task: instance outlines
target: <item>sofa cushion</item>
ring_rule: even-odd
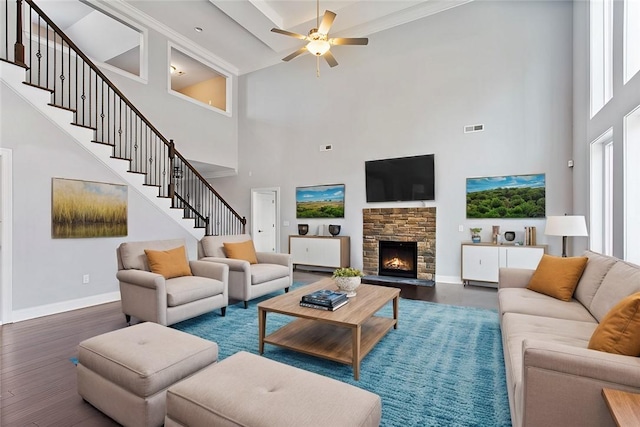
[[[612,257],[603,255],[586,250],[583,255],[589,259],[582,275],[579,281],[574,294],[575,299],[582,303],[585,307],[589,307],[606,274],[616,262],[618,260]]]
[[[577,347],[586,349],[593,332],[598,325],[594,322],[585,322],[572,320],[549,318],[531,315],[515,313],[505,313],[502,319],[501,326],[503,338],[508,348],[508,366],[512,367],[508,375],[512,375],[512,383],[515,388],[521,387],[523,375],[523,340],[528,339],[534,339]]]
[[[289,276],[289,268],[281,265],[273,264],[256,264],[250,266],[251,280],[251,285],[265,283],[265,282]]]
[[[149,267],[153,273],[160,274],[166,279],[170,279],[175,277],[188,276],[192,275],[189,265],[185,247],[183,246],[171,249],[162,251],[147,249],[145,251]]]
[[[247,261],[251,264],[257,264],[258,262],[256,256],[255,248],[252,240],[248,240],[243,242],[223,242],[225,254],[229,258],[243,260]]]
[[[574,299],[567,302],[536,292],[527,289],[519,288],[503,288],[498,291],[499,307],[501,315],[505,313],[517,313],[541,316],[562,319],[590,322],[595,322],[594,318],[586,308],[581,303]]]
[[[613,307],[602,320],[594,332],[589,342],[588,348],[611,353],[637,357],[640,356],[640,293],[636,293],[625,298]]]
[[[138,270],[151,271],[148,264],[146,255],[144,251],[146,249],[157,250],[167,250],[181,246],[185,246],[185,239],[171,239],[169,240],[146,241],[140,242],[128,242],[122,243],[119,247],[119,255],[123,270],[124,269],[134,269]]]
[[[557,298],[563,301],[570,301],[579,280],[585,268],[588,258],[586,257],[557,257],[544,254],[531,278],[527,288],[534,291]]]
[[[224,290],[224,285],[221,281],[209,278],[197,276],[181,276],[166,281],[167,301],[167,305],[171,307],[179,306],[191,302],[217,295],[222,294]]]
[[[589,309],[596,319],[600,322],[609,311],[619,302],[626,297],[640,291],[640,267],[630,263],[618,260],[611,268],[603,280],[601,285],[594,296]]]

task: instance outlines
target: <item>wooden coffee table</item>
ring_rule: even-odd
[[[259,352],[263,355],[265,342],[292,350],[346,364],[352,364],[354,379],[359,380],[361,361],[392,327],[397,330],[398,322],[398,311],[399,289],[373,285],[361,284],[357,290],[357,296],[350,299],[349,303],[333,312],[299,306],[302,296],[320,289],[337,290],[334,280],[327,278],[296,290],[262,302],[258,304],[259,326]],[[269,312],[278,313],[298,318],[265,337],[266,325],[266,317]],[[393,318],[376,316],[374,314],[392,300],[393,305]]]

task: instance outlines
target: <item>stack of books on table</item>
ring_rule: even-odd
[[[343,306],[349,302],[346,292],[327,290],[319,290],[303,296],[300,302],[301,306],[329,311],[333,311]]]

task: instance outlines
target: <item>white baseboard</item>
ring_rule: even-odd
[[[118,291],[108,293],[67,301],[23,309],[12,311],[12,321],[17,322],[69,311],[121,300],[120,299],[120,292]]]
[[[458,284],[462,284],[462,279],[458,276],[448,276],[436,275],[436,283],[443,283]]]

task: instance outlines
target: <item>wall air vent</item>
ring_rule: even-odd
[[[332,144],[321,144],[319,148],[320,151],[331,151],[333,149]]]
[[[477,124],[475,125],[468,125],[464,127],[464,133],[466,133],[479,132],[484,130],[484,125],[482,124]]]

